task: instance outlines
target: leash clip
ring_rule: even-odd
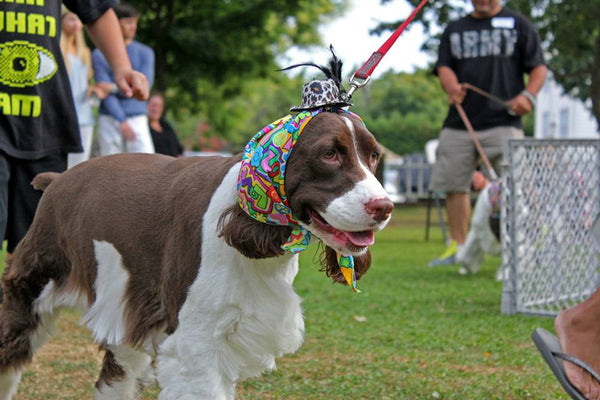
[[[349,82],[351,86],[346,95],[350,100],[351,98],[353,93],[358,89],[364,86],[370,81],[371,77],[372,76],[367,76],[365,79],[356,77],[356,75],[353,75]]]

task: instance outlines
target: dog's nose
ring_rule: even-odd
[[[370,215],[378,222],[383,221],[388,218],[393,210],[394,205],[390,199],[384,198],[377,199],[371,200],[365,204],[365,209],[369,215]]]

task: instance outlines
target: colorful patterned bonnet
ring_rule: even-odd
[[[321,113],[322,109],[303,111],[294,116],[288,115],[266,126],[256,134],[245,147],[238,179],[238,202],[242,209],[251,217],[257,221],[273,225],[292,226],[292,232],[286,242],[282,245],[282,249],[297,253],[306,249],[310,241],[310,232],[300,225],[297,218],[293,213],[288,202],[285,186],[286,163],[294,146],[306,125],[317,115]],[[356,288],[356,279],[354,271],[354,263],[352,255],[338,255],[338,263],[347,282],[355,292],[359,292]],[[357,115],[345,110],[338,109],[334,112]]]

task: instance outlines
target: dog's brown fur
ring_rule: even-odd
[[[78,294],[89,307],[96,300],[95,285],[97,274],[94,243],[99,241],[111,244],[122,258],[122,266],[129,274],[126,290],[125,329],[124,344],[137,348],[150,339],[156,341],[159,334],[173,334],[179,325],[178,316],[201,264],[201,256],[203,219],[217,187],[242,156],[177,159],[160,155],[124,154],[90,160],[62,174],[48,173],[39,175],[33,182],[35,187],[44,191],[35,219],[28,233],[15,250],[13,263],[5,269],[2,279],[4,302],[0,311],[0,374],[11,368],[19,368],[32,358],[31,336],[40,329],[40,316],[34,312],[34,304],[48,283],[53,282],[55,292],[67,295]],[[335,113],[322,113],[315,117],[306,127],[287,163],[286,190],[292,208],[301,221],[310,223],[310,210],[323,210],[332,199],[341,196],[366,175],[357,158],[374,172],[378,162],[379,145],[358,119],[352,118],[361,150],[356,149],[348,126]],[[247,257],[258,259],[282,255],[281,246],[290,234],[290,227],[272,226],[254,221],[236,205],[231,205],[220,218],[220,235],[228,244]],[[108,384],[120,380],[124,371],[107,349],[99,381]],[[326,274],[336,282],[345,284],[334,250],[325,246],[322,264]],[[358,280],[368,270],[371,260],[369,251],[355,257],[355,269]],[[336,162],[323,162],[322,153],[333,148],[339,156]]]

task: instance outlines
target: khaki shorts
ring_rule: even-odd
[[[440,132],[439,143],[436,153],[436,160],[433,170],[430,185],[430,190],[443,191],[447,193],[469,193],[473,173],[480,158],[475,145],[468,131],[446,128]],[[491,129],[476,131],[477,136],[485,153],[497,174],[501,173],[501,164],[505,142],[510,138],[524,138],[522,129],[511,127],[496,127]],[[484,167],[484,174],[488,175]]]

